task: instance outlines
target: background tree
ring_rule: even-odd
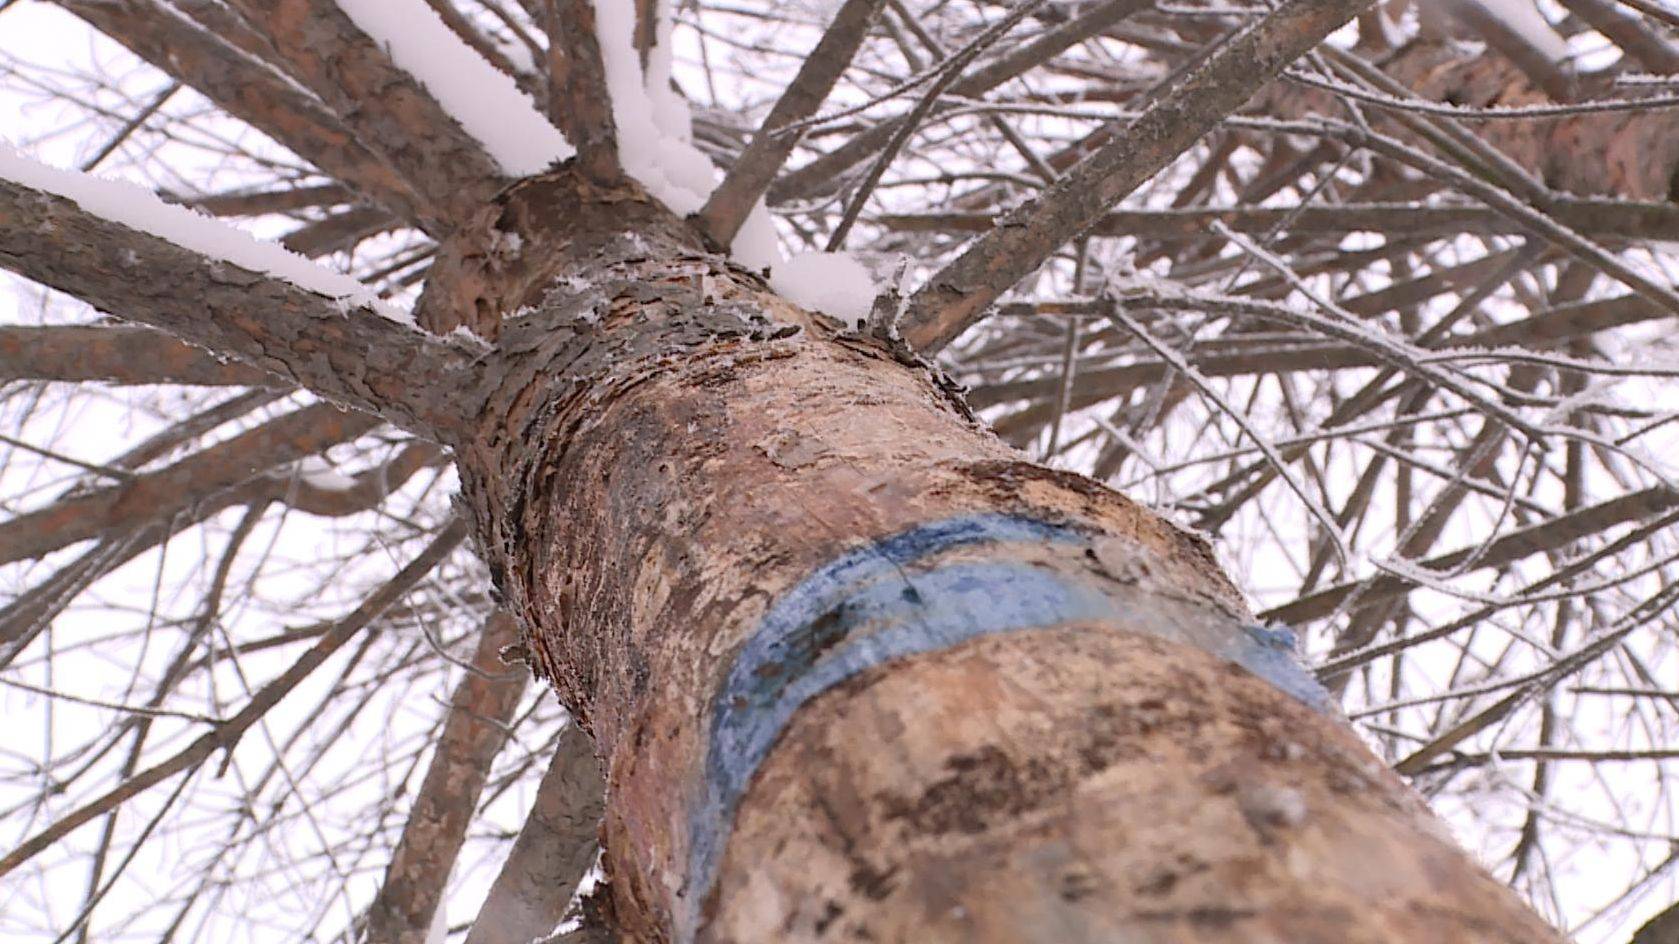
[[[605,471],[656,493],[662,452],[706,446],[705,416],[653,411],[636,424],[556,433],[521,399],[476,385],[489,363],[551,393],[567,377],[524,366],[555,337],[581,352],[565,369],[615,384],[672,312],[709,311],[679,343],[732,353],[704,380],[722,390],[760,376],[770,417],[779,385],[821,390],[795,424],[735,445],[797,508],[798,553],[750,575],[781,591],[864,539],[912,529],[946,501],[934,469],[986,456],[974,493],[1111,520],[1117,498],[1016,461],[962,422],[932,355],[1001,438],[1053,468],[1085,472],[1208,534],[1264,619],[1294,626],[1311,666],[1364,734],[1541,913],[1586,939],[1622,940],[1674,896],[1675,484],[1670,240],[1676,239],[1673,14],[1646,1],[1427,5],[1090,3],[592,4],[584,1],[2,0],[6,94],[24,120],[7,134],[48,163],[118,176],[320,261],[352,282],[0,151],[0,265],[19,273],[0,343],[6,607],[0,613],[5,934],[25,939],[526,939],[553,927],[592,856],[600,790],[591,747],[542,685],[525,685],[514,627],[495,599],[601,629],[658,588],[613,586],[634,564]],[[545,454],[510,434],[588,445],[548,469],[545,528],[581,527],[597,544],[510,575],[507,462]],[[647,665],[543,640],[526,656],[595,724],[635,698]],[[1183,788],[1232,809],[1253,841],[1282,849],[1334,800],[1253,785],[1226,765]],[[941,773],[950,803],[900,817],[984,835],[995,801],[1037,795],[1002,751]],[[833,461],[847,435],[901,449],[902,473],[882,486],[906,516],[855,528],[848,494],[878,469]],[[1162,585],[1243,610],[1167,528]],[[1135,894],[1194,895],[1197,862],[1146,852]],[[1019,672],[1060,672],[1063,638],[976,653]],[[1325,724],[1301,708],[1228,682],[1185,700],[1299,712],[1273,724]],[[616,761],[608,835],[660,835],[632,818],[639,775]],[[1125,718],[1161,717],[1124,736],[1173,743],[1185,722],[1138,687]],[[789,906],[803,933],[844,932],[856,913],[811,895]],[[766,240],[772,224],[785,250],[852,250],[888,290],[872,308],[855,265],[823,256],[780,260]],[[1075,914],[1102,878],[1067,868],[1042,893]],[[1095,566],[1114,580],[1160,561],[1101,544]],[[851,769],[810,731],[785,763]],[[856,901],[905,893],[892,874],[853,870]],[[637,524],[674,544],[704,522],[672,513]],[[466,405],[493,406],[509,441],[474,438]],[[570,564],[587,585],[544,602],[542,580]],[[732,245],[735,259],[813,317],[706,253]],[[1207,935],[1243,927],[1240,909],[1190,922]],[[618,905],[662,896],[616,872]],[[496,582],[464,544],[473,514]],[[620,910],[611,920],[639,931],[664,918]],[[1101,744],[1068,741],[1045,749],[1100,757]],[[379,312],[413,310],[430,338]],[[790,318],[797,337],[739,312]],[[636,377],[655,390],[684,364]]]

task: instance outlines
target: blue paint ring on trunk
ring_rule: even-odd
[[[967,548],[1015,544],[1078,546],[1098,536],[1082,528],[1011,515],[985,514],[927,523],[843,554],[779,597],[742,645],[714,701],[702,797],[692,809],[685,937],[691,938],[698,925],[699,911],[713,884],[741,796],[788,721],[803,704],[838,683],[890,660],[945,649],[981,636],[1081,622],[1113,620],[1118,606],[1111,579],[1045,567],[1001,553],[993,560],[963,559],[940,563],[938,557]],[[1330,711],[1331,698],[1294,657],[1292,633],[1275,627],[1237,626],[1215,654],[1241,665],[1317,710]]]

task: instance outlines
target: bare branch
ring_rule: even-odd
[[[1531,232],[1530,224],[1484,206],[1421,205],[1412,203],[1335,204],[1331,205],[1203,207],[1177,209],[1121,209],[1108,211],[1091,223],[1087,234],[1113,237],[1134,236],[1166,240],[1204,239],[1212,222],[1222,222],[1238,232],[1265,233],[1280,227],[1290,234],[1344,234],[1356,232],[1382,233],[1389,236],[1516,235]],[[1631,239],[1679,239],[1679,210],[1670,205],[1603,200],[1560,198],[1547,210],[1555,220],[1585,234]],[[972,213],[885,214],[878,222],[897,232],[990,233],[1008,226],[1011,217]]]
[[[5,666],[22,653],[56,616],[72,604],[83,590],[99,579],[179,533],[209,519],[226,508],[241,504],[263,507],[275,502],[316,517],[344,517],[373,509],[422,468],[441,460],[441,450],[429,443],[415,443],[404,448],[388,462],[355,476],[347,488],[326,488],[313,485],[303,477],[285,474],[260,476],[240,486],[203,494],[195,492],[187,506],[152,515],[134,528],[102,538],[87,552],[0,607],[0,666]],[[297,449],[308,448],[312,443],[306,438],[292,442]]]
[[[581,169],[599,179],[610,179],[620,170],[611,94],[599,45],[594,0],[544,0],[547,5],[549,91],[548,115],[577,149]]]
[[[865,38],[884,0],[846,0],[806,59],[795,79],[786,87],[745,150],[698,214],[698,223],[717,245],[729,245],[753,207],[767,190],[800,139],[799,133],[778,130],[814,115],[845,70]]]
[[[369,909],[366,938],[369,944],[423,944],[489,775],[491,765],[507,739],[508,728],[530,675],[521,667],[511,672],[499,659],[499,652],[518,638],[517,624],[499,609],[484,622],[470,666],[451,697],[442,732],[379,891]]]
[[[343,618],[334,622],[311,648],[280,675],[257,691],[241,710],[216,729],[199,737],[180,752],[128,779],[104,795],[54,822],[0,859],[1,878],[74,830],[165,780],[203,764],[219,750],[231,751],[245,732],[338,649],[416,585],[464,539],[468,528],[463,519],[453,518],[415,559]]]
[[[604,788],[592,740],[574,722],[562,731],[553,757],[537,791],[535,802],[467,937],[466,944],[525,944],[546,935],[564,918],[577,887],[595,859]]]
[[[42,509],[20,515],[0,524],[0,564],[40,556],[56,549],[113,531],[129,529],[155,519],[163,519],[213,493],[238,484],[273,466],[354,438],[376,427],[380,422],[370,415],[343,411],[329,404],[318,404],[288,414],[153,473],[138,476],[124,484],[62,500]]]
[[[1073,46],[1094,36],[1135,14],[1153,6],[1153,0],[1108,0],[1077,17],[1053,28],[994,59],[984,62],[950,86],[949,93],[958,98],[977,98],[1008,81],[1041,65]],[[881,122],[852,138],[839,148],[782,175],[769,190],[769,203],[778,204],[803,198],[830,188],[851,168],[881,150],[900,131],[900,119]]]
[[[979,319],[990,304],[1066,243],[1089,230],[1113,206],[1195,142],[1217,122],[1242,105],[1256,89],[1368,5],[1362,0],[1290,0],[1267,16],[1240,30],[1188,76],[1154,100],[1115,140],[1096,151],[1046,191],[1040,200],[1021,206],[932,277],[911,297],[905,316],[904,337],[920,350],[937,351]]]
[[[36,327],[24,326],[0,326],[0,381],[29,380],[64,382],[94,381],[117,384],[172,384],[222,386],[290,386],[273,375],[242,363],[219,361],[201,349],[182,342],[162,332],[146,327],[77,325]]]
[[[1572,542],[1623,524],[1648,518],[1679,505],[1679,493],[1662,486],[1655,486],[1563,514],[1496,538],[1488,544],[1461,548],[1417,563],[1424,570],[1445,571],[1472,559],[1477,568],[1495,568],[1531,555],[1563,547]],[[1357,592],[1362,600],[1372,603],[1403,593],[1416,585],[1415,581],[1390,572],[1362,581],[1332,586],[1259,614],[1262,619],[1296,623],[1329,615],[1349,596]]]

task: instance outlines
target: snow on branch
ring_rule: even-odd
[[[595,0],[597,38],[612,102],[619,156],[624,171],[677,214],[686,215],[698,211],[715,185],[716,170],[708,158],[691,143],[691,116],[685,103],[668,89],[671,55],[668,31],[669,11],[660,3],[659,43],[651,52],[647,78],[644,74],[633,42],[635,5],[621,0]],[[664,82],[665,89],[652,91],[648,77]]]
[[[359,282],[191,211],[166,204],[141,188],[39,165],[0,144],[0,262],[0,266],[131,322],[152,326],[222,357],[236,358],[340,405],[375,415],[428,439],[441,439],[464,422],[463,395],[472,375],[469,352],[416,329],[405,311],[379,301]],[[345,317],[353,306],[368,306],[388,317]]]
[[[868,270],[849,254],[837,252],[806,252],[797,255],[772,269],[771,286],[777,292],[800,306],[843,319],[849,324],[869,315],[878,290]]]
[[[194,252],[283,280],[295,286],[351,305],[367,307],[390,319],[411,324],[407,311],[378,299],[369,288],[353,278],[324,267],[277,244],[259,240],[241,230],[182,206],[169,204],[147,190],[131,184],[49,166],[26,157],[8,144],[0,142],[0,178],[70,199],[90,214],[160,238]]]
[[[479,141],[507,175],[519,177],[540,173],[554,163],[571,157],[576,150],[517,86],[511,77],[501,72],[458,37],[423,0],[335,0],[340,8],[361,30],[383,47],[398,66],[410,73],[473,138]]]
[[[634,45],[635,5],[615,0],[595,0],[598,40],[612,101],[619,157],[623,170],[674,212],[684,216],[699,212],[718,185],[717,168],[692,143],[692,117],[687,103],[671,86],[673,56],[669,0],[659,0],[655,45],[651,48],[645,73]],[[838,317],[853,319],[866,315],[877,289],[865,266],[842,253],[805,253],[784,262],[769,215],[760,196],[729,244],[732,258],[749,269],[772,272],[772,285],[798,304]]]

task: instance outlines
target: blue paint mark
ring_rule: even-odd
[[[687,895],[689,937],[698,926],[698,911],[710,889],[741,795],[789,719],[807,701],[836,684],[889,660],[944,649],[976,637],[1084,621],[1112,620],[1119,612],[1118,586],[1104,575],[1038,567],[1001,553],[993,560],[940,562],[937,558],[962,548],[1001,544],[1079,545],[1094,536],[1086,529],[1016,516],[980,515],[928,523],[850,552],[822,567],[778,599],[740,650],[715,700],[706,762],[705,793],[693,809]],[[1243,666],[1314,708],[1328,711],[1329,696],[1294,658],[1292,633],[1268,627],[1233,627],[1212,652]]]
[[[1298,640],[1294,630],[1281,624],[1257,625],[1243,625],[1244,635],[1234,640],[1234,647],[1216,654],[1240,665],[1319,712],[1333,713],[1335,703],[1329,693],[1299,661],[1297,652]]]
[[[1290,652],[1296,652],[1298,644],[1298,638],[1292,628],[1280,623],[1263,624],[1248,624],[1243,627],[1248,634],[1264,645]]]

